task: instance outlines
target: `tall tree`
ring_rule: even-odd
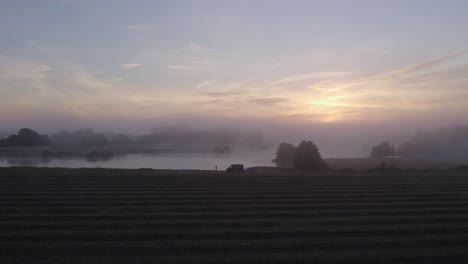
[[[328,166],[323,160],[320,154],[318,147],[311,141],[302,141],[297,148],[294,157],[294,168],[300,170],[319,171],[324,170],[328,170]]]
[[[276,152],[276,158],[272,162],[276,163],[277,167],[293,167],[294,158],[296,150],[295,146],[289,143],[284,142],[279,145],[279,146]]]

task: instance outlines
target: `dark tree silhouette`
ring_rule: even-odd
[[[328,170],[328,167],[321,157],[318,147],[311,141],[302,141],[297,148],[295,153],[293,162],[294,168],[300,170],[317,171]]]
[[[374,146],[371,151],[370,156],[373,158],[383,158],[396,155],[396,151],[395,147],[388,142],[383,142],[378,145]]]
[[[10,135],[5,141],[5,139],[0,142],[0,145],[4,146],[13,147],[22,147],[39,146],[43,146],[50,145],[50,141],[48,137],[48,136],[39,134],[35,131],[31,129],[27,128],[23,128],[21,129],[20,129],[17,135]]]
[[[289,143],[284,142],[279,145],[279,146],[276,152],[276,158],[272,162],[276,163],[277,167],[293,167],[294,158],[296,150],[295,146]]]

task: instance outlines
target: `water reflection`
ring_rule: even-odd
[[[14,156],[12,157],[2,157],[0,160],[0,164],[6,164],[10,166],[34,166],[47,165],[50,161],[51,159],[46,158],[42,157],[20,157]]]
[[[135,169],[142,168],[165,169],[189,169],[212,170],[216,168],[223,170],[227,168],[230,164],[239,163],[243,164],[247,167],[256,166],[272,166],[271,157],[271,153],[258,155],[218,155],[189,155],[156,155],[140,154],[118,155],[103,155],[94,153],[83,158],[70,157],[68,158],[61,158],[45,155],[38,157],[26,157],[22,156],[10,157],[0,157],[0,167],[16,166],[53,167],[80,168],[92,168],[96,167],[107,168],[116,168]]]

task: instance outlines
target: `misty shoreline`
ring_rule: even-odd
[[[132,148],[112,146],[91,148],[85,147],[70,148],[62,146],[51,146],[47,147],[7,148],[0,148],[0,166],[64,167],[77,168],[81,167],[130,168],[137,169],[141,167],[145,168],[166,169],[224,169],[232,163],[246,163],[246,165],[254,166],[258,165],[267,166],[273,166],[271,159],[273,152],[269,150],[247,151],[243,150],[225,151],[219,151],[215,149],[164,148],[150,147],[144,148],[138,147]]]
[[[278,145],[260,132],[234,129],[208,129],[202,130],[181,126],[177,126],[155,130],[150,133],[137,135],[95,132],[91,129],[69,130],[62,130],[54,134],[45,135],[28,128],[24,128],[0,140],[0,166],[82,166],[89,167],[98,166],[109,167],[113,166],[135,168],[139,166],[151,168],[167,168],[163,161],[171,163],[169,167],[187,169],[196,168],[210,169],[223,168],[228,162],[237,163],[244,163],[249,166],[282,167],[282,162],[276,163],[282,142],[276,151],[276,159],[274,149]],[[349,157],[335,157],[327,155],[323,158],[332,170],[350,170],[363,171],[382,167],[390,169],[449,169],[468,163],[468,126],[456,126],[430,131],[418,130],[413,137],[396,144],[383,138],[381,143],[373,146],[367,144],[367,155],[357,155]],[[335,146],[345,150],[345,145],[335,142]],[[319,155],[323,146],[319,145],[317,151]],[[196,158],[200,164],[195,163]]]
[[[69,148],[53,146],[54,147],[0,148],[0,165],[7,167],[23,166],[44,167],[66,167],[70,168],[85,167],[94,167],[113,168],[113,164],[117,169],[139,169],[138,164],[142,164],[140,168],[163,169],[202,169],[213,170],[218,167],[221,171],[229,163],[246,163],[254,168],[258,166],[268,170],[273,170],[277,169],[271,158],[275,154],[271,151],[247,152],[238,151],[226,153],[218,153],[208,150],[202,151],[162,148],[150,148],[134,150],[115,147],[99,148]],[[333,171],[365,171],[377,168],[384,164],[388,168],[403,170],[441,170],[455,168],[467,163],[463,161],[417,159],[403,158],[324,158],[324,160]]]

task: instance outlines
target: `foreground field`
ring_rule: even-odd
[[[468,176],[460,172],[363,173],[277,174],[228,174],[221,172],[196,171],[108,170],[87,170],[2,168],[0,175],[0,263],[468,263]]]

